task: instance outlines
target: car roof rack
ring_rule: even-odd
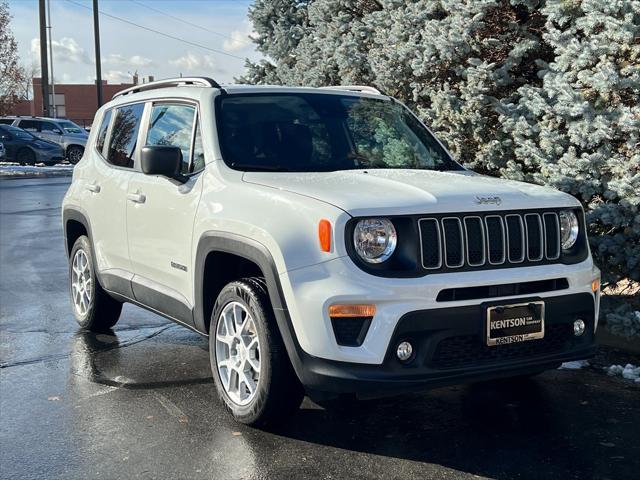
[[[382,95],[382,92],[375,88],[370,86],[360,85],[347,85],[343,86],[329,86],[321,87],[319,88],[330,90],[342,90],[360,92],[364,93],[368,93]]]
[[[135,85],[120,91],[113,95],[112,99],[114,99],[125,95],[156,89],[181,86],[188,86],[209,87],[221,89],[223,88],[213,79],[206,77],[180,77],[178,78],[174,78],[166,79]]]

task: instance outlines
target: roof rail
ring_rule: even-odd
[[[375,88],[370,86],[358,85],[348,85],[344,86],[331,86],[319,87],[323,89],[334,90],[339,90],[354,91],[358,92],[375,94],[382,95],[382,92]]]
[[[178,78],[174,78],[166,79],[135,85],[120,91],[113,95],[112,99],[129,94],[150,90],[157,89],[180,86],[193,86],[219,88],[223,88],[214,80],[207,77],[182,77]]]

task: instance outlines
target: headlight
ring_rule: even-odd
[[[386,261],[393,253],[396,247],[397,241],[397,234],[392,222],[387,219],[381,218],[368,219],[360,220],[357,224],[354,231],[354,244],[356,251],[361,258],[369,263],[380,263]]]
[[[561,236],[561,242],[562,248],[566,250],[571,248],[576,243],[579,232],[579,226],[577,216],[573,211],[567,210],[559,212],[559,217]]]

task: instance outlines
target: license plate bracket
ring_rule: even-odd
[[[489,346],[496,346],[544,338],[545,327],[544,316],[545,305],[543,301],[530,301],[520,303],[490,306],[486,308],[486,323],[485,327],[486,335],[486,344]]]

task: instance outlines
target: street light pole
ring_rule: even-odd
[[[98,0],[93,0],[93,12],[94,28],[95,50],[96,72],[97,98],[98,109],[102,106],[103,102],[102,82],[101,75],[100,41],[99,24],[99,19]]]
[[[39,0],[39,13],[40,35],[40,58],[41,80],[42,102],[42,112],[43,116],[48,117],[50,113],[49,83],[48,74],[48,59],[46,25],[46,11],[45,0]]]

